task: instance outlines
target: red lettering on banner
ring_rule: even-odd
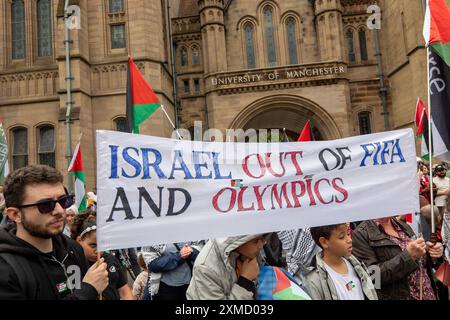
[[[281,164],[282,169],[282,173],[277,173],[273,171],[270,157],[271,155],[271,153],[266,153],[265,156],[265,165],[269,172],[275,177],[282,177],[284,176],[286,171],[282,160],[282,157],[284,153],[280,153],[279,156],[280,166]]]
[[[243,211],[253,211],[254,209],[254,204],[253,201],[251,207],[247,208],[244,208],[243,203],[243,196],[244,192],[249,188],[247,187],[242,187],[239,192],[238,195],[238,211],[242,212]]]
[[[315,184],[314,188],[315,194],[321,203],[325,204],[329,204],[333,202],[333,196],[332,196],[330,201],[326,202],[323,198],[321,194],[319,189],[320,183],[324,181],[328,183],[329,186],[331,186],[330,181],[327,179],[319,179]]]
[[[278,192],[277,188],[278,184],[274,184],[272,187],[271,194],[272,205],[272,209],[275,209],[274,202],[274,197],[278,204],[279,208],[283,208],[283,203],[282,198],[283,196],[287,204],[287,208],[292,208],[292,206],[289,200],[289,198],[287,194],[287,188],[288,182],[282,184],[280,195]]]
[[[336,195],[335,198],[335,202],[337,203],[341,203],[345,202],[348,198],[348,191],[337,185],[336,182],[339,181],[343,186],[344,184],[344,183],[343,179],[339,178],[335,178],[334,180],[333,178],[332,184],[335,190],[341,193],[344,197],[342,200],[339,200]]]
[[[226,213],[232,210],[234,207],[236,199],[236,190],[232,188],[223,188],[225,189],[221,189],[213,198],[212,201],[213,207],[214,207],[216,211],[224,213]],[[231,191],[230,205],[229,206],[227,210],[221,210],[218,205],[218,201],[219,197],[227,190]]]
[[[303,173],[299,164],[296,157],[298,155],[300,155],[301,158],[303,155],[303,151],[294,151],[290,152],[286,152],[284,158],[287,159],[285,158],[289,155],[291,156],[291,160],[297,172],[296,175],[298,176],[302,176],[303,174]]]
[[[255,186],[254,189],[255,195],[257,199],[258,203],[258,211],[264,211],[265,209],[263,205],[262,199],[264,195],[264,194],[268,188],[272,186],[273,185],[268,185],[262,190],[264,191],[260,192],[259,189],[261,186]]]
[[[264,164],[264,162],[262,158],[259,154],[253,154],[249,155],[244,158],[242,166],[245,173],[248,176],[255,179],[259,179],[263,177],[264,176],[266,172],[266,168]],[[259,176],[253,176],[250,172],[248,168],[248,161],[251,156],[253,156],[256,155],[257,157],[258,163],[260,167],[261,171],[261,175]]]
[[[306,184],[308,195],[310,199],[310,206],[315,206],[316,204],[316,203],[313,192],[312,187],[312,179],[307,179],[306,182]]]
[[[293,198],[295,205],[294,207],[296,208],[301,207],[301,205],[299,199],[300,198],[304,196],[306,192],[305,183],[302,181],[293,181],[295,182],[291,182],[291,190]],[[296,185],[300,185],[301,187],[301,192],[299,195],[296,190]]]

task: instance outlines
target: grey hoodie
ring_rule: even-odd
[[[236,261],[239,255],[235,250],[240,246],[260,236],[261,235],[253,235],[232,237],[210,240],[201,251],[195,262],[193,270],[193,275],[186,295],[188,300],[254,300],[254,293],[237,284],[238,278],[235,271]]]

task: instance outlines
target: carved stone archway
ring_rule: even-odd
[[[320,106],[308,99],[302,97],[291,95],[276,95],[257,100],[249,105],[235,117],[229,127],[233,129],[257,129],[286,128],[287,131],[299,133],[302,129],[308,120],[310,120],[314,128],[318,130],[323,140],[332,140],[342,138],[342,134],[333,118]]]

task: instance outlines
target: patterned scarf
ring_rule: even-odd
[[[278,236],[282,243],[283,250],[286,250],[287,254],[286,260],[288,265],[288,270],[291,274],[295,275],[299,271],[305,271],[307,267],[311,265],[312,260],[315,255],[320,249],[315,243],[312,237],[310,232],[310,228],[303,229],[284,231],[278,232]]]

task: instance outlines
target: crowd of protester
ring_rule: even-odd
[[[312,300],[449,300],[448,280],[437,277],[445,267],[449,276],[450,201],[450,171],[445,163],[435,165],[431,173],[426,162],[418,160],[420,211],[417,216],[419,228],[415,233],[407,217],[388,217],[372,220],[262,234],[239,236],[185,243],[168,243],[160,245],[103,252],[97,252],[96,227],[97,190],[87,193],[87,209],[80,212],[74,204],[74,198],[64,186],[61,173],[50,167],[38,165],[18,169],[9,175],[0,190],[1,225],[0,230],[0,299],[131,300],[255,300],[259,289],[258,280],[261,266],[271,266],[282,269]],[[72,267],[77,265],[81,282],[78,286],[71,285],[70,272]]]

